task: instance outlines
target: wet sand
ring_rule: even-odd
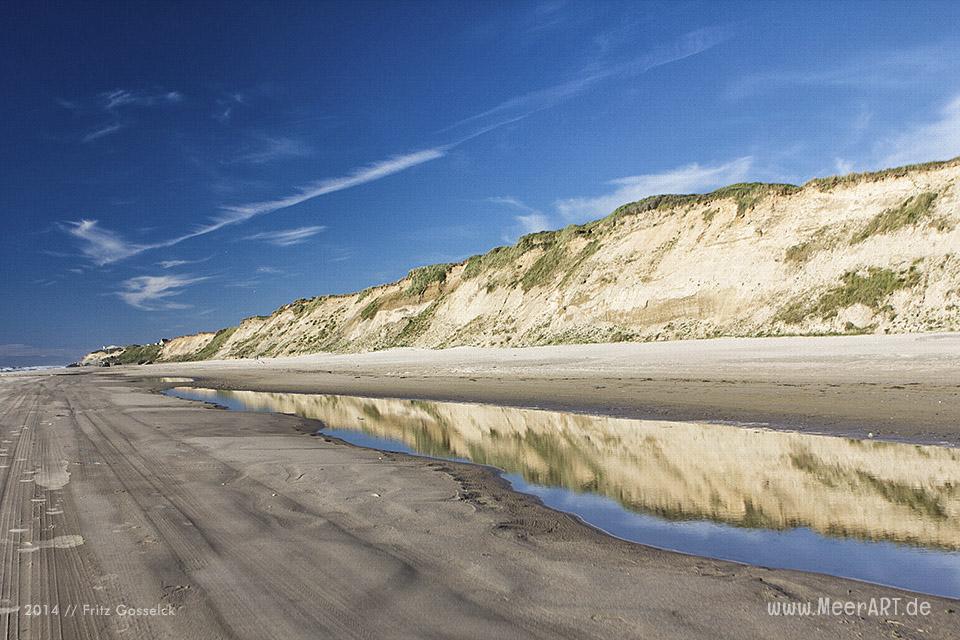
[[[474,402],[650,419],[754,423],[803,431],[935,443],[960,444],[960,334],[924,334],[916,335],[711,340],[639,344],[581,345],[519,349],[460,348],[441,351],[402,349],[358,355],[321,355],[253,361],[220,361],[151,365],[151,375],[187,375],[212,388],[302,392]]]
[[[564,350],[524,354],[440,353],[432,360],[417,352],[280,361],[151,366],[0,377],[0,431],[8,456],[3,458],[1,612],[29,603],[61,606],[60,615],[26,616],[24,608],[0,616],[7,637],[265,638],[368,637],[768,638],[849,637],[959,638],[957,602],[930,597],[931,616],[768,616],[768,602],[914,598],[907,592],[825,576],[745,566],[662,551],[613,539],[513,492],[489,469],[361,449],[311,434],[317,424],[292,416],[229,412],[158,395],[159,375],[194,376],[208,386],[425,397],[538,405],[548,396],[553,406],[636,415],[711,415],[709,401],[719,403],[718,413],[822,430],[865,430],[886,414],[914,419],[884,423],[882,434],[907,438],[957,439],[955,337],[944,337],[939,348],[913,345],[909,356],[868,356],[869,342],[845,353],[836,348],[775,379],[765,380],[771,361],[723,363],[730,351],[703,349],[696,362],[680,353],[671,364],[639,349]],[[62,613],[69,604],[115,606],[172,606],[177,615],[126,617]],[[839,384],[842,410],[821,397],[831,384]],[[863,408],[868,417],[856,419],[850,406]],[[917,404],[940,401],[938,411]]]

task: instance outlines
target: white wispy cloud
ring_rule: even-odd
[[[233,282],[228,283],[223,286],[227,287],[232,288],[255,289],[263,283],[261,279],[257,278],[252,278],[250,279]]]
[[[439,131],[444,132],[489,117],[513,111],[522,111],[530,113],[543,110],[556,105],[586,90],[599,81],[612,75],[612,70],[607,70],[586,74],[569,81],[510,98],[491,108],[463,119]]]
[[[232,117],[234,105],[227,105],[225,106],[221,105],[219,109],[211,116],[222,124],[228,123]]]
[[[605,79],[626,77],[646,72],[658,67],[699,54],[727,40],[732,32],[726,27],[720,26],[701,29],[687,33],[673,43],[653,49],[644,55],[622,63],[589,68],[567,81],[512,97],[486,110],[462,119],[440,130],[444,132],[491,117],[522,112],[518,119],[555,106],[592,88]]]
[[[271,93],[271,85],[268,83],[259,85],[247,89],[230,92],[222,94],[216,101],[213,117],[221,123],[226,124],[230,122],[237,108],[245,106],[255,99],[265,97]]]
[[[934,119],[911,126],[894,137],[880,143],[878,152],[882,158],[880,165],[888,167],[914,163],[949,159],[960,155],[960,93],[945,104]]]
[[[154,243],[135,243],[126,239],[119,233],[99,226],[97,220],[86,219],[65,223],[61,226],[71,235],[80,240],[81,250],[85,256],[98,265],[103,266],[141,253],[145,251],[173,246],[187,240],[208,234],[228,226],[240,223],[255,217],[297,205],[317,197],[365,184],[444,156],[450,145],[397,156],[358,169],[344,176],[322,180],[302,188],[295,194],[274,200],[222,207],[220,215],[192,230],[170,239]]]
[[[502,114],[507,116],[481,127],[451,143],[391,157],[359,168],[343,176],[323,179],[301,188],[291,195],[275,199],[220,207],[220,213],[194,229],[165,241],[149,244],[127,242],[119,233],[97,226],[97,220],[84,220],[65,224],[68,231],[82,242],[81,248],[85,255],[99,265],[108,264],[149,250],[171,246],[253,218],[295,206],[321,196],[366,184],[445,156],[453,148],[486,133],[523,119],[536,112],[554,105],[587,89],[603,78],[641,73],[656,67],[691,56],[711,48],[729,37],[729,31],[724,28],[709,28],[688,33],[672,44],[625,63],[583,74],[567,82],[512,98],[479,114],[465,118],[448,129]],[[148,96],[119,90],[102,95],[112,110],[127,104],[155,104],[159,101],[178,102],[183,98],[176,92],[153,96]],[[543,213],[537,212],[517,221],[522,225],[531,228],[544,223]],[[509,111],[520,112],[508,115]]]
[[[487,201],[497,204],[503,205],[526,212],[536,212],[537,210],[515,197],[511,196],[498,196],[487,198]]]
[[[111,230],[100,227],[97,220],[84,219],[63,223],[62,228],[68,233],[79,240],[81,252],[91,261],[100,266],[114,262],[137,254],[145,250],[145,246],[132,243],[126,240],[119,234]]]
[[[549,217],[543,214],[537,213],[517,216],[514,219],[518,222],[525,233],[532,233],[549,229],[552,225]]]
[[[194,260],[174,259],[161,261],[155,264],[164,269],[168,269],[186,265],[203,263],[211,259],[212,255],[205,258]]]
[[[630,176],[614,180],[608,183],[614,187],[612,191],[598,196],[573,198],[557,201],[555,205],[558,212],[567,222],[581,222],[607,215],[619,206],[651,195],[677,193],[698,193],[729,184],[744,181],[752,165],[752,157],[747,156],[736,159],[724,164],[712,166],[702,166],[696,163],[661,173]]]
[[[211,230],[260,215],[291,207],[320,196],[347,189],[377,180],[429,161],[443,157],[449,147],[437,147],[403,155],[395,156],[358,169],[344,176],[321,180],[301,189],[295,194],[274,200],[222,207],[224,215],[210,224]]]
[[[182,94],[176,91],[168,91],[151,93],[121,89],[115,89],[98,94],[93,102],[87,101],[83,102],[77,101],[58,100],[59,104],[65,108],[80,114],[87,113],[104,113],[113,121],[99,126],[79,138],[81,142],[88,143],[116,133],[126,128],[130,121],[123,118],[122,111],[129,107],[147,107],[173,105],[182,102],[184,98]]]
[[[120,89],[100,93],[99,97],[104,110],[114,113],[122,107],[131,106],[136,106],[140,107],[175,104],[182,102],[184,98],[182,94],[176,91],[170,91],[154,93],[149,93]]]
[[[521,234],[533,233],[551,228],[553,225],[550,216],[535,208],[528,205],[514,196],[499,196],[486,199],[490,202],[502,205],[524,212],[523,214],[514,216],[515,221],[519,227]],[[507,233],[504,236],[508,241],[514,237],[513,234]]]
[[[168,301],[168,299],[181,294],[184,288],[192,284],[208,279],[204,277],[197,277],[173,275],[162,275],[160,276],[140,276],[128,279],[121,284],[121,290],[115,294],[129,305],[142,310],[173,309],[179,309],[188,308],[189,305]]]
[[[782,90],[787,87],[839,89],[901,90],[917,86],[953,73],[960,67],[958,60],[958,45],[954,42],[943,42],[911,48],[890,49],[881,51],[864,51],[857,55],[839,58],[833,63],[819,59],[815,69],[784,69],[747,75],[731,83],[727,90],[728,98],[739,99],[760,93]]]
[[[532,32],[542,31],[552,29],[562,24],[566,21],[565,16],[561,13],[567,4],[566,0],[552,0],[539,3],[533,8],[531,23],[529,29]]]
[[[277,246],[284,247],[300,244],[312,237],[325,230],[326,226],[306,226],[297,228],[257,233],[244,238],[244,240],[263,241]]]
[[[310,145],[302,141],[291,138],[283,137],[257,136],[255,140],[246,151],[229,160],[227,164],[262,164],[282,159],[302,157],[310,155],[313,151]]]
[[[848,159],[837,157],[834,162],[834,168],[839,175],[845,175],[854,172],[855,168],[854,162]]]
[[[87,143],[112,134],[118,132],[123,129],[125,125],[122,123],[117,122],[96,129],[88,133],[81,138],[82,142]]]

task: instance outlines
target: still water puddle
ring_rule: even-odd
[[[498,468],[517,491],[535,495],[550,507],[574,514],[589,524],[623,539],[680,552],[770,567],[819,572],[960,599],[960,449],[860,440],[713,424],[624,419],[483,405],[327,395],[215,390],[179,387],[165,392],[173,397],[217,403],[235,410],[286,413],[322,421],[324,433],[364,447],[486,464]]]

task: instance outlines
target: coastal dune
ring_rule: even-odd
[[[601,220],[523,236],[515,245],[498,247],[460,262],[416,267],[402,279],[353,293],[302,298],[264,315],[249,317],[230,327],[139,345],[93,351],[82,360],[86,364],[278,357],[325,352],[360,352],[398,347],[518,347],[569,344],[798,335],[909,333],[960,330],[960,192],[955,187],[960,174],[960,159],[812,180],[802,186],[755,183],[731,185],[707,194],[653,196],[621,207]]]

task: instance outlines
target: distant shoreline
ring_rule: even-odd
[[[64,364],[60,365],[43,365],[21,366],[0,366],[0,373],[4,373],[26,371],[35,371],[67,368],[68,365]]]

